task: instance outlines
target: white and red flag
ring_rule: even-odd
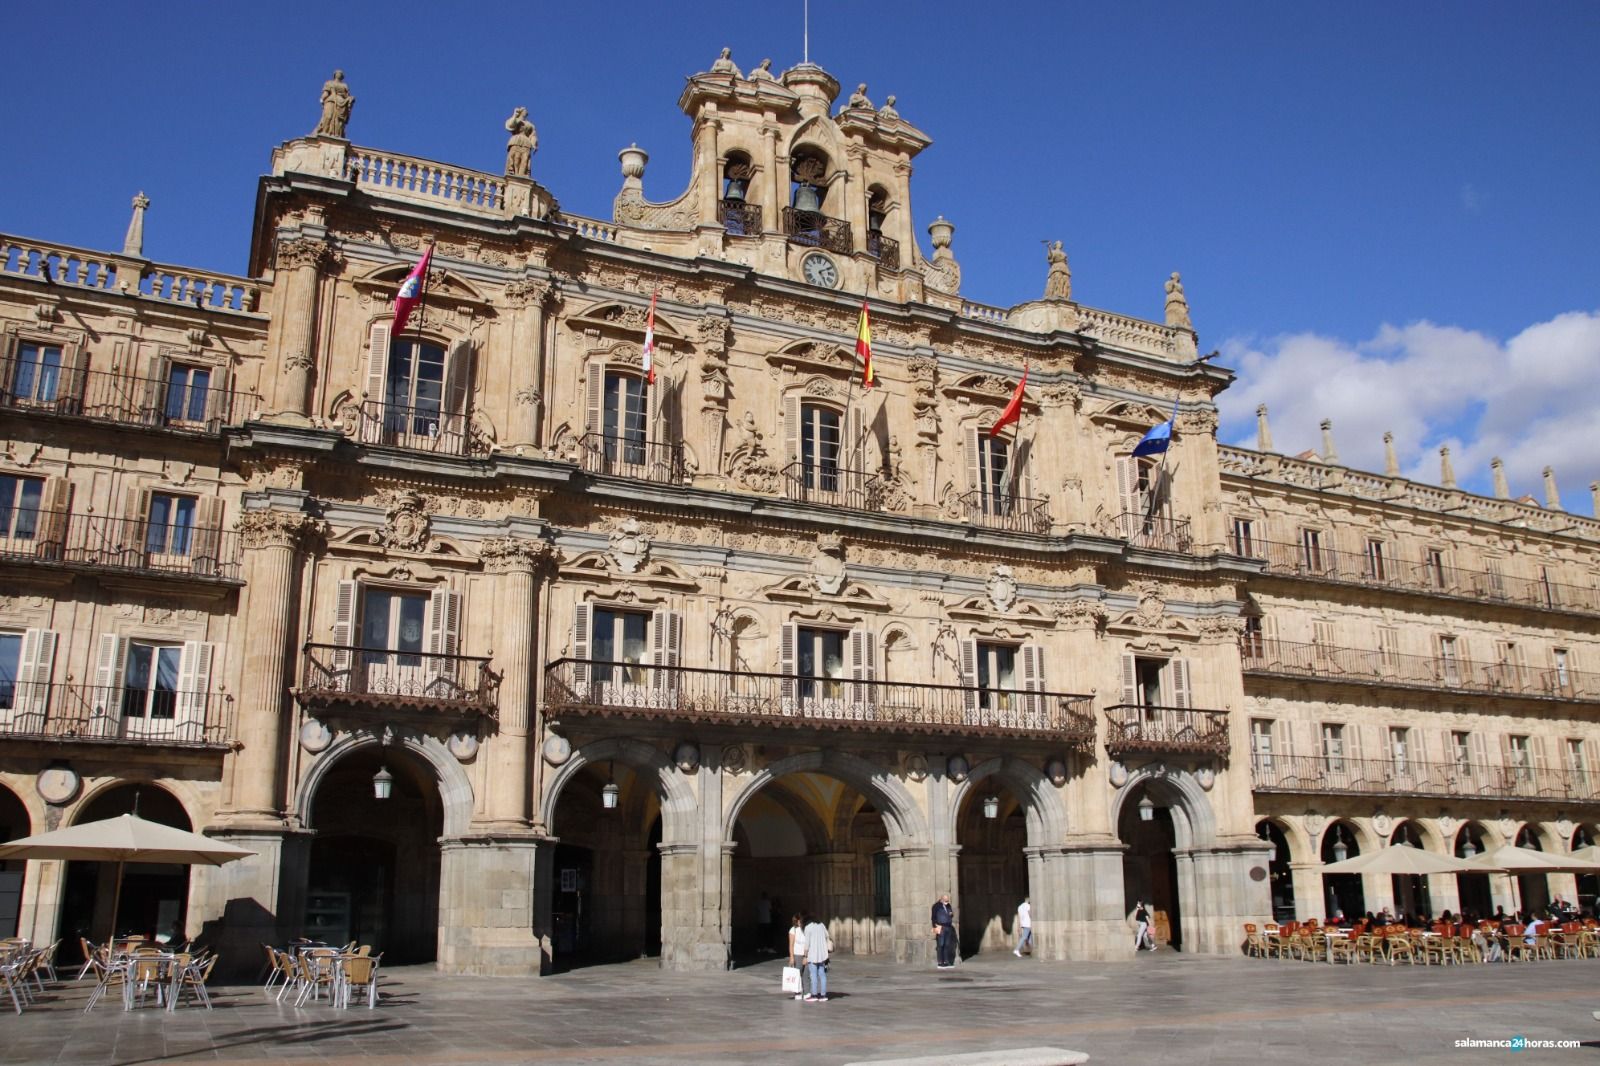
[[[647,384],[652,385],[656,382],[653,365],[653,356],[655,344],[654,337],[654,320],[658,291],[652,293],[643,348],[642,363]]]
[[[394,314],[393,335],[398,338],[404,331],[409,318],[415,307],[424,299],[427,274],[430,266],[434,246],[430,245],[419,262],[404,279],[395,299]]]

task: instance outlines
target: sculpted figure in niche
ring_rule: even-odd
[[[767,452],[761,431],[757,428],[753,414],[748,411],[735,428],[737,436],[734,446],[728,454],[727,473],[752,491],[766,492],[775,491],[778,474],[777,465]]]
[[[343,70],[335,70],[332,78],[323,85],[320,98],[322,110],[314,135],[345,139],[347,124],[353,108],[354,98],[345,82],[345,76]]]
[[[1055,299],[1068,300],[1071,296],[1071,277],[1068,259],[1063,247],[1063,242],[1059,240],[1047,244],[1047,257],[1049,268],[1044,295],[1045,300]]]
[[[526,107],[517,107],[504,126],[512,134],[507,144],[506,176],[529,177],[531,168],[531,156],[537,149],[536,127],[528,120]]]

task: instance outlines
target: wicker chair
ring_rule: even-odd
[[[374,1009],[378,998],[378,974],[381,955],[375,957],[368,955],[348,955],[340,958],[340,977],[336,990],[336,1006],[345,1008],[349,1006],[351,991],[355,989],[365,989],[369,1009]]]
[[[1386,943],[1388,960],[1391,966],[1401,959],[1405,960],[1408,964],[1415,965],[1417,958],[1415,947],[1409,936],[1401,933],[1387,936]]]

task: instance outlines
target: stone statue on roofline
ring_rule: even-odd
[[[529,178],[531,169],[531,157],[537,149],[536,127],[527,119],[527,108],[518,106],[505,124],[505,128],[512,134],[507,143],[506,176]]]
[[[1045,300],[1071,300],[1071,277],[1067,254],[1065,253],[1062,240],[1047,243],[1047,258],[1049,269],[1044,294]]]
[[[731,58],[731,48],[725,46],[721,51],[718,59],[713,62],[710,73],[725,74],[730,74],[737,78],[742,76],[740,71]]]
[[[324,83],[320,97],[322,110],[314,135],[344,139],[349,118],[353,109],[354,99],[345,80],[343,70],[335,70],[331,79]]]
[[[848,97],[847,109],[861,108],[870,110],[874,109],[870,100],[866,95],[867,83],[859,83],[857,89]]]
[[[879,111],[880,118],[884,120],[894,120],[900,117],[895,105],[898,97],[894,95],[889,95],[886,99],[886,103]]]
[[[1166,324],[1170,327],[1193,329],[1189,308],[1183,286],[1178,272],[1172,272],[1169,279],[1164,286],[1166,294],[1165,312]]]
[[[764,58],[760,64],[749,73],[748,80],[753,81],[763,80],[770,81],[775,81],[776,79],[771,70],[772,59],[768,58]]]

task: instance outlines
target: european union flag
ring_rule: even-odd
[[[1178,406],[1175,399],[1172,417],[1150,429],[1133,449],[1132,455],[1136,457],[1166,452],[1170,444]]]

